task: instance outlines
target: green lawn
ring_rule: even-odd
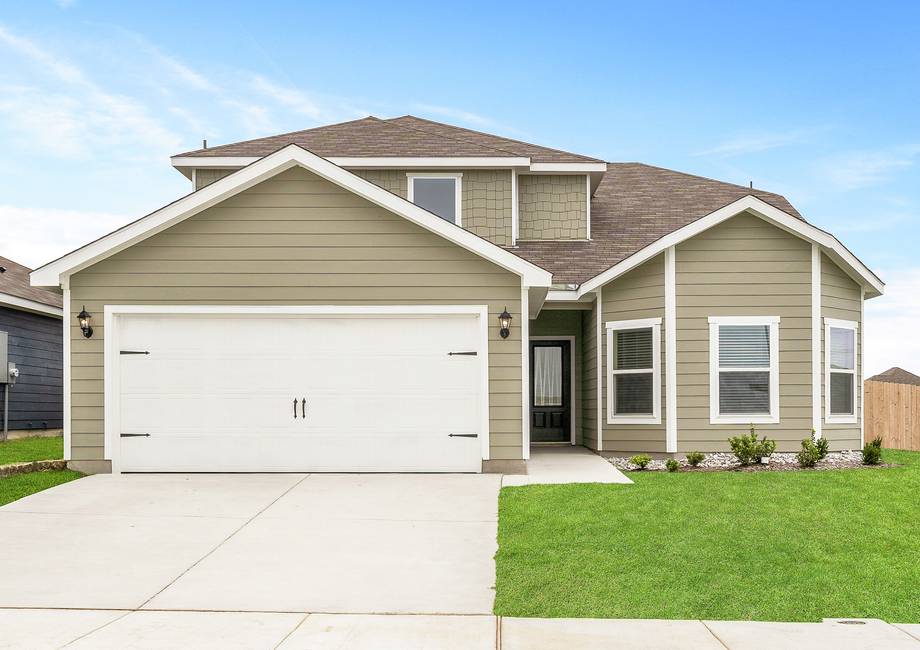
[[[42,460],[63,459],[63,438],[58,436],[43,438],[38,437],[10,440],[4,443],[0,441],[0,465],[4,465]]]
[[[67,470],[59,471],[45,471],[19,475],[0,479],[0,506],[4,505],[34,493],[74,480],[83,476],[80,472]]]
[[[630,473],[635,485],[552,485],[503,488],[500,493],[495,613],[502,616],[695,619],[782,621],[819,621],[824,617],[874,617],[893,623],[920,623],[920,453],[885,450],[882,460],[906,465],[892,469],[740,473]]]

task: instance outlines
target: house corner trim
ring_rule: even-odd
[[[665,366],[666,434],[666,451],[670,453],[677,453],[677,357],[676,344],[677,338],[676,315],[676,272],[675,247],[671,246],[665,250]]]

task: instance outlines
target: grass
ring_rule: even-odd
[[[796,472],[630,473],[635,485],[582,484],[505,487],[500,492],[495,613],[501,616],[694,619],[816,622],[825,617],[879,618],[892,623],[920,623],[920,453],[884,450],[883,461],[905,464],[896,468]]]
[[[55,437],[39,437],[10,440],[4,443],[0,441],[0,465],[4,465],[42,460],[63,459],[63,437],[57,436]]]
[[[83,476],[81,473],[69,470],[45,471],[19,475],[0,479],[0,507],[34,493],[74,480]]]

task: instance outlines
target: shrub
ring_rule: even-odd
[[[814,467],[818,461],[822,458],[820,451],[811,438],[806,438],[801,442],[802,450],[795,455],[801,468]]]
[[[635,455],[629,458],[629,462],[637,466],[641,470],[645,469],[651,460],[650,456],[646,454],[642,454],[638,455]]]
[[[819,458],[823,460],[827,456],[828,452],[828,441],[825,437],[821,437],[816,440],[814,444],[819,454]]]
[[[875,439],[865,445],[862,451],[863,459],[863,464],[870,465],[878,464],[881,459],[881,447],[882,441],[881,437],[876,437]]]
[[[700,464],[705,458],[704,454],[698,451],[692,451],[685,454],[688,463],[692,466],[696,466]]]
[[[763,457],[768,457],[775,451],[776,445],[775,441],[767,439],[765,435],[762,441],[758,441],[758,437],[755,431],[755,426],[752,422],[750,426],[750,435],[743,435],[740,437],[734,437],[728,438],[732,451],[742,465],[746,465],[752,462],[760,462]]]
[[[666,467],[669,472],[677,472],[680,467],[680,463],[675,459],[671,458],[666,460]]]

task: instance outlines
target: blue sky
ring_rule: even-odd
[[[169,166],[169,155],[198,148],[204,138],[215,145],[372,115],[384,117],[412,114],[615,161],[637,161],[783,193],[811,223],[833,233],[889,284],[885,297],[867,302],[867,376],[897,365],[920,375],[920,119],[920,2],[770,2],[426,3],[344,2],[180,2],[134,3],[85,0],[34,0],[0,3],[0,254],[35,267],[189,192],[189,182]]]

